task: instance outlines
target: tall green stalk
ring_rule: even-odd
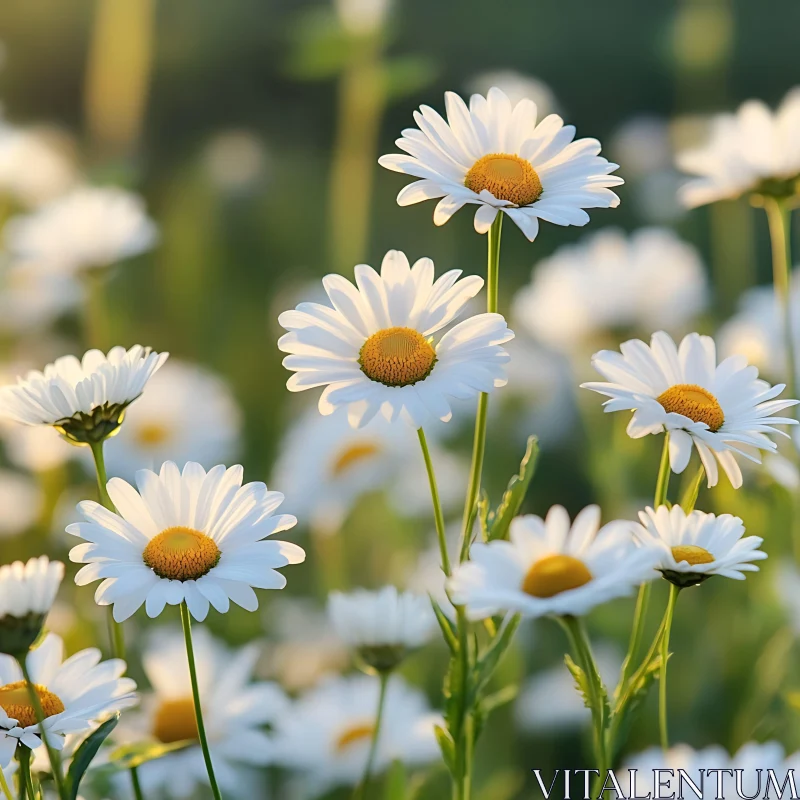
[[[368,787],[372,774],[377,753],[385,706],[386,695],[390,672],[385,670],[379,674],[380,686],[375,725],[372,732],[368,756],[362,778],[355,790],[353,796],[353,800],[363,800],[366,796]]]
[[[215,776],[203,718],[202,711],[191,630],[191,617],[185,599],[180,606],[180,610],[190,675],[195,714],[199,738],[211,789],[215,800],[221,800],[222,797]]]
[[[675,584],[670,584],[670,594],[664,619],[663,634],[661,640],[661,656],[659,686],[659,726],[661,747],[665,750],[669,749],[667,692],[667,669],[669,654],[669,643],[675,607],[680,590]]]
[[[2,790],[5,800],[13,800],[12,793],[2,768],[0,768],[0,790]]]
[[[116,510],[107,491],[107,475],[104,456],[104,441],[90,443],[90,447],[94,460],[97,480],[98,492],[101,504],[110,511],[115,512]],[[107,620],[113,656],[125,660],[125,645],[122,624],[117,622],[113,617],[113,606],[109,606]]]
[[[36,800],[34,793],[30,767],[31,763],[31,750],[25,746],[20,744],[17,749],[17,759],[19,764],[18,775],[18,781],[19,785],[18,792],[18,796],[19,800]]]
[[[442,569],[448,577],[451,573],[451,568],[447,544],[444,517],[434,470],[424,430],[419,427],[418,435],[425,463],[433,505],[435,524],[441,559]]]

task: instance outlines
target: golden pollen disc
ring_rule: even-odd
[[[162,701],[155,712],[153,723],[153,734],[161,743],[168,744],[181,741],[198,739],[198,731],[193,701],[191,697]]]
[[[165,443],[169,439],[170,431],[166,426],[155,422],[150,422],[140,426],[135,431],[135,437],[138,443],[145,447],[155,447]]]
[[[692,384],[679,384],[671,387],[658,396],[657,400],[667,412],[681,414],[696,422],[703,422],[707,424],[710,430],[716,432],[724,424],[724,414],[718,400],[708,391],[702,387]]]
[[[166,529],[151,539],[143,552],[143,562],[160,577],[175,580],[196,580],[209,572],[219,562],[221,552],[216,543],[208,536],[194,529],[182,526],[176,526]]]
[[[542,558],[533,564],[524,578],[522,589],[525,593],[538,598],[549,598],[566,591],[578,588],[586,584],[592,580],[592,575],[584,563],[578,559],[568,555],[557,554]]]
[[[491,154],[482,157],[471,167],[465,178],[465,186],[478,194],[485,189],[498,199],[509,201],[517,206],[524,206],[532,204],[541,196],[543,189],[540,178],[530,162],[516,155],[502,154]]]
[[[715,560],[713,555],[707,550],[701,547],[693,545],[674,546],[671,550],[675,561],[679,563],[683,561],[687,562],[691,565],[709,564]]]
[[[416,383],[426,378],[431,372],[436,361],[436,353],[429,341],[416,330],[405,327],[394,327],[379,331],[368,338],[363,345],[359,354],[359,363],[364,374],[372,380],[391,386],[404,386]]]
[[[370,460],[381,452],[381,447],[375,443],[369,442],[357,442],[342,450],[333,461],[330,471],[333,477],[339,477],[355,466]]]
[[[335,748],[337,752],[341,753],[353,745],[362,742],[370,740],[374,732],[374,725],[371,723],[360,723],[347,728],[337,737],[335,744]]]
[[[18,681],[13,683],[0,687],[0,705],[11,718],[18,720],[20,727],[28,727],[37,724],[36,712],[31,702],[25,681]],[[64,711],[65,707],[61,699],[55,694],[49,691],[43,686],[35,684],[34,687],[40,701],[45,718],[51,717]]]

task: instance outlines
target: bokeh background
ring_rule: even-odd
[[[709,116],[755,96],[774,106],[800,79],[796,42],[800,7],[794,0],[684,0],[672,3],[507,0],[492,5],[471,0],[339,0],[338,5],[291,0],[30,0],[0,4],[0,101],[0,200],[2,220],[30,212],[78,183],[117,186],[140,195],[160,234],[157,245],[145,253],[78,278],[81,295],[55,312],[13,311],[19,289],[11,256],[3,254],[0,324],[4,380],[63,354],[136,342],[170,352],[184,373],[152,399],[114,462],[115,442],[109,444],[110,469],[122,475],[170,448],[158,416],[167,404],[192,458],[242,460],[248,477],[283,491],[302,522],[293,538],[309,550],[307,564],[292,570],[287,591],[264,598],[259,614],[210,615],[207,626],[234,645],[256,638],[266,641],[259,671],[300,692],[325,672],[349,668],[341,646],[321,634],[327,590],[392,583],[426,590],[437,586],[432,522],[413,432],[377,432],[369,445],[316,422],[313,398],[288,394],[277,344],[277,314],[302,299],[319,299],[323,274],[379,261],[390,247],[433,259],[438,268],[483,274],[486,244],[464,211],[442,228],[432,225],[432,203],[399,209],[394,197],[407,180],[376,166],[422,102],[443,110],[443,91],[484,91],[494,83],[562,115],[583,136],[597,137],[625,180],[619,209],[594,212],[587,229],[546,226],[532,245],[510,224],[503,237],[500,304],[521,337],[517,366],[490,422],[486,486],[495,501],[519,462],[529,433],[542,437],[542,455],[525,508],[540,514],[557,501],[574,513],[588,502],[601,502],[605,519],[632,515],[652,499],[659,449],[656,439],[630,441],[623,421],[603,417],[598,400],[576,387],[591,374],[588,357],[595,349],[652,332],[646,314],[603,315],[577,288],[550,297],[535,292],[538,271],[557,250],[612,226],[629,233],[657,225],[689,244],[677,253],[665,245],[648,254],[651,281],[629,300],[633,305],[668,297],[674,308],[663,324],[672,333],[720,333],[720,347],[745,351],[772,380],[781,376],[769,291],[753,296],[752,287],[770,282],[770,256],[765,216],[742,200],[686,213],[676,200],[675,152],[703,140]],[[747,474],[745,490],[701,491],[700,509],[741,514],[750,532],[763,536],[771,559],[743,585],[716,579],[683,596],[677,613],[671,681],[672,739],[699,746],[778,738],[790,752],[800,747],[794,697],[800,609],[791,546],[792,496],[800,482],[788,459]],[[533,796],[531,769],[587,765],[586,722],[561,662],[561,631],[546,622],[527,625],[497,679],[521,683],[521,698],[495,713],[478,749],[477,798],[491,800]],[[58,441],[26,441],[18,428],[3,427],[4,452],[0,483],[0,543],[4,562],[41,552],[65,558],[75,500],[95,496],[90,462]],[[436,454],[453,520],[458,519],[471,436],[471,409],[465,407],[437,437]],[[74,648],[104,641],[104,628],[89,592],[66,584],[51,623]],[[611,676],[618,669],[632,617],[632,603],[620,600],[591,616],[591,632]],[[437,707],[447,654],[435,643],[409,662],[405,671]],[[656,741],[652,696],[630,734],[629,753]],[[12,133],[35,139],[30,162],[2,151]],[[420,797],[441,797],[447,783],[443,769],[429,769]],[[129,635],[134,651],[152,624],[138,616]],[[36,198],[20,190],[25,176],[44,174]],[[40,148],[61,165],[49,185]],[[565,327],[557,338],[539,320],[546,313]],[[376,451],[391,455],[389,466],[369,467]],[[191,430],[207,434],[197,457]],[[371,477],[347,473],[359,458]],[[276,796],[287,790],[280,775],[272,775]],[[665,589],[658,586],[653,608],[663,608]]]

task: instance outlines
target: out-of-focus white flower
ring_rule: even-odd
[[[722,356],[742,354],[751,362],[765,378],[779,379],[786,373],[786,351],[783,330],[781,305],[772,286],[759,286],[746,290],[740,298],[737,312],[720,327],[717,338]],[[790,313],[797,368],[800,364],[800,268],[795,267],[791,276],[791,292]]]
[[[245,130],[231,130],[218,133],[207,143],[203,159],[206,170],[212,182],[223,191],[236,192],[246,191],[262,178],[267,167],[267,152],[261,139],[252,132]]]
[[[222,378],[201,367],[171,360],[147,383],[147,389],[127,411],[120,433],[106,442],[106,457],[109,474],[131,480],[139,469],[152,469],[171,459],[182,467],[187,461],[196,461],[208,469],[215,464],[228,462],[237,455],[242,422],[240,410],[229,387]]]
[[[491,87],[498,87],[508,98],[513,106],[523,100],[530,100],[536,105],[539,116],[543,118],[558,111],[559,105],[551,88],[541,79],[509,69],[500,69],[482,73],[473,77],[468,83],[466,88],[470,94],[487,95]]]
[[[46,269],[35,263],[21,261],[15,262],[5,258],[0,261],[0,330],[12,334],[22,334],[49,326],[62,316],[78,308],[84,297],[83,287],[72,275]]]
[[[79,187],[28,215],[12,218],[7,224],[4,232],[7,246],[12,255],[23,260],[31,260],[51,268],[73,273],[88,269],[104,267],[150,250],[156,243],[158,235],[155,223],[148,217],[141,197],[116,188]]]
[[[537,733],[562,732],[586,726],[591,720],[591,715],[582,698],[575,688],[574,678],[563,663],[535,674],[522,688],[515,707],[515,716],[520,727],[524,730]],[[599,673],[609,691],[613,690],[620,673],[623,659],[618,647],[610,643],[602,642],[593,648]]]
[[[33,472],[42,472],[59,467],[77,455],[80,451],[65,441],[54,428],[43,426],[27,426],[3,419],[0,423],[0,432],[8,459],[16,467]]]
[[[75,185],[77,178],[76,168],[63,147],[59,147],[56,140],[58,135],[41,128],[16,126],[0,121],[0,193],[7,193],[26,206],[37,206],[52,200],[63,194]]]
[[[795,87],[785,97],[779,108],[774,113],[760,100],[750,100],[741,105],[735,114],[722,114],[714,118],[710,140],[702,146],[679,153],[676,162],[682,171],[697,176],[686,184],[681,193],[682,201],[691,208],[724,199],[735,198],[748,192],[789,195],[797,193],[800,176],[800,87]]]
[[[624,165],[626,177],[637,177],[671,167],[673,157],[670,136],[670,128],[667,120],[659,116],[646,114],[632,117],[617,128],[610,139],[609,150],[613,159]]]
[[[701,259],[695,248],[680,239],[668,229],[644,228],[629,236],[616,229],[606,229],[588,237],[579,244],[565,246],[536,266],[530,283],[518,292],[514,300],[513,319],[538,340],[567,351],[581,350],[600,334],[621,330],[652,331],[654,327],[679,332],[703,310],[707,301],[707,283]]]
[[[335,786],[356,784],[363,774],[375,726],[379,689],[379,679],[364,674],[347,677],[331,677],[301,697],[275,722],[276,762],[290,769],[302,772],[309,791],[303,796],[314,797]],[[433,725],[441,723],[441,717],[430,711],[424,693],[408,684],[397,674],[389,680],[374,766],[376,773],[382,772],[395,760],[412,765],[429,763],[440,758]]]
[[[236,796],[264,796],[260,793],[240,794],[245,786],[255,786],[254,768],[273,762],[274,742],[265,729],[288,711],[289,700],[276,683],[252,680],[260,649],[255,643],[233,651],[202,627],[196,627],[193,634],[199,689],[215,774],[223,791]],[[193,796],[200,787],[208,786],[208,777],[198,737],[189,671],[181,631],[177,628],[161,628],[151,636],[143,656],[144,669],[153,691],[142,696],[142,713],[123,718],[122,738],[168,744],[188,740],[196,743],[143,764],[139,769],[143,789],[147,797],[158,795],[182,800]]]
[[[322,676],[339,673],[345,670],[350,662],[350,653],[341,638],[332,630],[328,616],[309,599],[281,596],[271,603],[268,617],[271,634],[275,637],[266,653],[270,676],[274,675],[289,691],[305,690],[315,685]]]
[[[430,513],[430,490],[424,470],[420,468],[422,458],[417,440],[405,426],[394,425],[379,416],[363,427],[356,430],[349,425],[346,411],[342,409],[328,416],[322,416],[312,409],[301,417],[287,432],[273,473],[275,485],[280,485],[286,497],[286,507],[318,533],[329,534],[338,531],[350,511],[364,494],[381,489],[387,490],[394,509],[404,517]],[[462,461],[428,439],[444,508],[450,508],[462,502],[465,469]]]
[[[0,469],[0,538],[14,536],[28,530],[37,520],[42,508],[43,498],[41,490],[35,481],[21,474],[5,469]]]
[[[358,36],[376,33],[384,24],[392,8],[393,0],[334,0],[334,6],[341,25],[348,33]]]

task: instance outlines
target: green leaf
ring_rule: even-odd
[[[489,534],[491,540],[507,538],[511,521],[519,512],[535,471],[539,451],[538,440],[536,436],[530,436],[527,441],[527,447],[521,462],[519,473],[512,477],[494,516]]]
[[[102,744],[117,724],[119,720],[119,713],[104,722],[85,739],[78,748],[74,755],[65,779],[67,797],[71,800],[77,800],[81,781]]]
[[[575,663],[569,654],[566,654],[564,659],[567,667],[574,679],[576,689],[583,698],[585,707],[592,709],[591,699],[591,693],[589,683],[589,679],[583,669]]]
[[[385,800],[405,800],[408,793],[408,779],[405,768],[402,762],[395,760],[391,765],[387,774],[383,796]]]
[[[636,711],[644,700],[660,669],[661,663],[660,655],[656,654],[647,664],[643,664],[632,676],[625,694],[623,704],[618,703],[615,713],[619,716],[619,720],[616,724],[617,728],[616,742],[617,750],[625,743]],[[612,757],[618,754],[613,752]]]
[[[438,725],[434,726],[435,735],[441,751],[444,762],[451,774],[455,775],[455,766],[456,762],[455,745],[453,740],[448,731]]]
[[[501,706],[513,701],[517,696],[519,689],[518,685],[511,684],[506,686],[494,693],[487,696],[480,701],[481,710],[485,717]]]
[[[455,654],[459,651],[459,646],[457,637],[457,633],[451,621],[444,613],[434,598],[430,595],[430,600],[438,623],[442,631],[445,640],[452,653]]]
[[[140,766],[145,763],[162,757],[168,754],[195,744],[196,740],[184,740],[167,744],[156,742],[142,742],[120,746],[111,753],[110,762],[118,769],[125,770]]]
[[[478,692],[485,688],[492,676],[498,664],[510,646],[521,621],[521,614],[509,615],[501,626],[497,634],[491,643],[478,660],[477,667],[478,676],[477,685]]]

